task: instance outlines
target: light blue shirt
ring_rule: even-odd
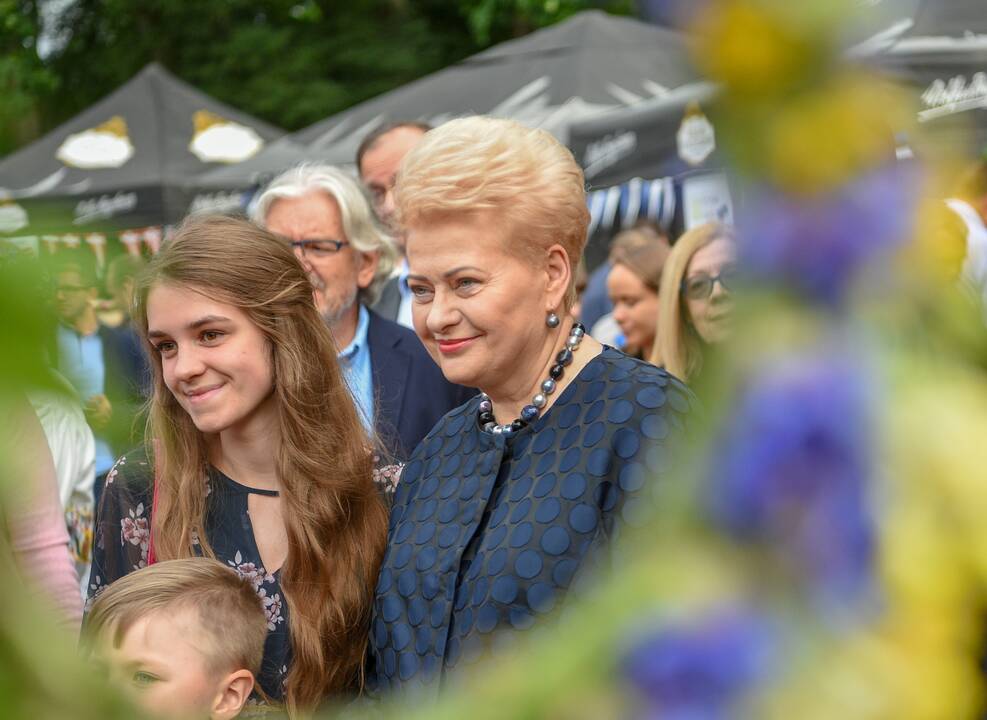
[[[401,325],[413,330],[414,328],[413,324],[412,309],[413,297],[408,284],[408,278],[410,271],[407,259],[403,259],[398,276],[398,287],[400,300],[396,322]]]
[[[350,389],[367,432],[373,432],[374,414],[374,399],[370,350],[368,342],[369,312],[361,303],[359,307],[358,323],[353,340],[337,355],[345,379]]]
[[[102,340],[98,333],[82,336],[72,329],[59,324],[57,332],[58,354],[58,369],[73,386],[83,402],[96,395],[105,394],[105,369]],[[109,445],[103,437],[95,436],[95,474],[100,475],[109,471],[114,463],[114,457]]]

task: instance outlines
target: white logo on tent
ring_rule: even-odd
[[[28,225],[28,216],[24,208],[14,202],[7,204],[0,204],[0,232],[9,233],[15,232]]]
[[[203,110],[195,112],[193,119],[195,132],[189,147],[190,151],[199,159],[204,162],[238,163],[255,155],[264,145],[263,139],[251,128]]]
[[[604,170],[612,166],[632,153],[637,145],[637,134],[632,131],[626,131],[621,133],[609,134],[596,141],[589,143],[584,154],[584,174],[586,178],[594,177]]]
[[[133,192],[118,192],[113,195],[105,195],[81,201],[76,205],[73,223],[79,225],[93,220],[109,218],[122,213],[134,210],[137,205],[137,195]]]
[[[120,116],[115,116],[100,125],[82,132],[73,134],[66,138],[56,152],[56,158],[66,165],[82,169],[92,169],[115,168],[122,166],[134,155],[134,148],[128,136],[126,121]]]
[[[941,79],[935,79],[920,97],[928,109],[918,113],[919,121],[924,121],[977,108],[987,107],[987,72],[976,72],[967,84],[966,76],[956,75],[947,82]]]
[[[715,149],[715,132],[713,126],[699,108],[698,105],[692,104],[687,111],[676,136],[678,152],[681,159],[691,165],[701,165]]]

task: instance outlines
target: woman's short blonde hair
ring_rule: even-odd
[[[733,231],[727,226],[716,223],[707,223],[686,232],[676,241],[664,265],[660,284],[657,328],[650,362],[664,368],[672,375],[684,381],[695,375],[702,367],[702,347],[700,339],[693,328],[686,304],[682,302],[681,287],[691,259],[698,250],[721,238],[734,239]]]
[[[573,271],[565,301],[566,309],[574,302],[574,270],[586,242],[589,221],[583,172],[570,151],[547,131],[527,127],[513,120],[474,116],[450,121],[428,132],[403,160],[395,187],[395,202],[399,221],[404,228],[417,227],[435,220],[474,213],[496,213],[497,222],[506,224],[510,239],[509,251],[538,262],[550,246],[557,243],[565,250]]]

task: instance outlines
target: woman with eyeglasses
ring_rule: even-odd
[[[663,270],[658,312],[658,323],[651,361],[675,376],[687,380],[694,379],[702,368],[704,347],[725,341],[732,328],[732,282],[736,261],[736,247],[732,229],[716,223],[708,223],[684,233],[674,245]]]

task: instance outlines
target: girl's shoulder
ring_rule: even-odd
[[[116,461],[106,477],[104,492],[116,493],[139,494],[150,492],[153,486],[154,470],[153,462],[145,447],[139,447],[122,456]]]

